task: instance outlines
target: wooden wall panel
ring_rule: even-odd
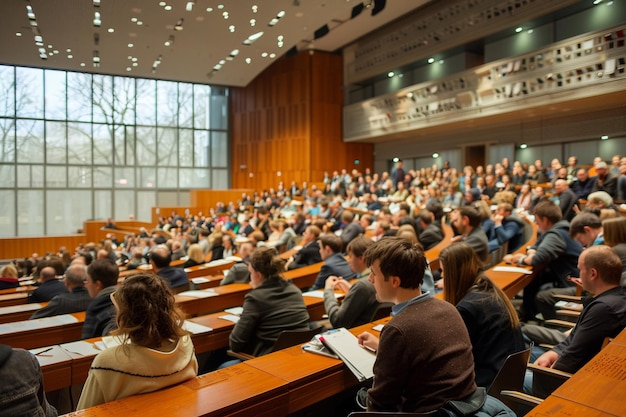
[[[40,256],[44,256],[47,252],[57,253],[62,246],[65,246],[68,250],[73,251],[79,244],[88,242],[84,234],[77,234],[79,235],[59,236],[25,237],[13,238],[0,238],[0,259],[22,259],[36,253]]]
[[[251,188],[242,188],[240,189],[218,190],[190,190],[190,207],[196,208],[201,207],[208,207],[212,208],[216,207],[217,203],[221,202],[227,205],[231,201],[234,203],[241,199],[242,192],[251,195],[255,190]],[[166,215],[170,215],[168,211]],[[203,214],[208,214],[208,211]]]
[[[342,105],[343,95],[342,56],[320,52],[310,53],[304,52],[295,56],[280,59],[245,88],[235,88],[231,89],[232,133],[232,184],[233,188],[248,187],[260,190],[276,187],[281,179],[288,187],[291,181],[319,181],[323,176],[323,172],[338,169],[371,166],[373,161],[372,146],[347,144],[342,141]],[[362,161],[358,167],[352,163],[355,159]]]

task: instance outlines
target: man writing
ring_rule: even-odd
[[[443,407],[450,401],[464,401],[476,395],[485,397],[483,389],[478,390],[474,381],[474,364],[471,344],[467,330],[460,315],[453,305],[432,297],[420,289],[427,263],[421,248],[402,238],[388,237],[376,243],[365,251],[364,258],[371,271],[369,278],[376,288],[377,299],[382,302],[391,302],[395,304],[392,310],[392,319],[384,326],[379,339],[367,332],[359,334],[359,343],[377,351],[372,388],[368,392],[366,402],[368,411],[428,412]],[[490,396],[483,408],[494,406],[502,411],[502,416],[509,415],[506,407]]]

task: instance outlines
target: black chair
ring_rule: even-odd
[[[372,315],[370,322],[371,322],[387,317],[391,314],[391,304],[385,303],[380,305],[379,305]]]
[[[511,354],[506,359],[504,363],[488,389],[488,394],[504,402],[501,392],[504,390],[515,391],[522,391],[523,389],[524,378],[530,357],[531,352],[531,348]]]
[[[324,330],[324,326],[320,326],[313,329],[300,331],[283,331],[279,336],[272,348],[272,352],[308,342],[317,334],[318,334]],[[232,357],[239,359],[243,361],[254,358],[254,356],[245,353],[228,350],[227,354]]]

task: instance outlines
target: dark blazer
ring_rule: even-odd
[[[349,280],[356,277],[356,273],[351,270],[349,264],[341,253],[337,253],[327,257],[314,284],[310,289],[313,290],[324,288],[326,279],[332,275],[342,277],[347,280]]]
[[[437,245],[443,238],[443,233],[441,229],[434,224],[430,223],[432,224],[427,225],[419,236],[419,242],[421,243],[425,251]]]
[[[56,279],[52,279],[43,283],[29,295],[28,300],[29,303],[46,302],[50,301],[54,297],[59,294],[69,293],[63,282]]]
[[[51,299],[48,305],[35,312],[29,319],[33,319],[77,312],[86,311],[88,307],[93,300],[85,287],[74,287],[71,292],[60,294]]]
[[[570,189],[566,189],[565,191],[558,196],[559,200],[559,206],[562,212],[563,218],[568,221],[572,220],[576,214],[573,209],[574,205],[576,205],[578,201],[578,197],[576,193]]]
[[[365,232],[362,226],[359,223],[353,222],[347,225],[346,225],[341,234],[341,238],[344,244],[344,249],[350,241],[357,237]]]
[[[157,275],[167,280],[169,284],[170,288],[177,288],[182,286],[189,285],[189,281],[186,273],[182,268],[167,267],[162,269],[157,272]]]
[[[220,285],[225,285],[233,283],[248,283],[250,280],[250,275],[247,263],[243,262],[236,262],[229,270],[229,271],[224,278],[220,283]]]
[[[322,261],[320,253],[319,245],[317,241],[313,241],[306,245],[301,249],[294,256],[294,261],[290,263],[288,269],[290,270],[299,268],[317,263]]]
[[[487,261],[489,253],[488,246],[488,241],[487,237],[485,233],[480,227],[476,227],[462,240],[470,246],[477,254],[483,262]]]

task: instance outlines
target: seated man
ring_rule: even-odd
[[[346,248],[350,241],[351,241],[360,235],[366,233],[362,226],[358,222],[354,222],[354,213],[348,210],[344,210],[341,215],[341,220],[343,227],[341,234],[341,238],[343,242],[344,248]]]
[[[85,283],[87,279],[87,269],[85,265],[79,264],[74,264],[69,267],[64,276],[64,282],[65,286],[69,292],[59,294],[52,298],[47,305],[34,313],[29,319],[33,319],[84,311],[86,310],[92,301],[92,299],[85,287]]]
[[[368,411],[429,412],[446,406],[450,400],[465,402],[473,397],[486,398],[484,409],[489,415],[510,416],[515,415],[496,399],[486,396],[484,389],[478,389],[474,381],[474,365],[471,342],[465,325],[454,305],[421,293],[420,287],[427,264],[421,247],[401,238],[389,237],[379,241],[366,250],[364,258],[371,271],[369,279],[375,286],[378,301],[395,303],[392,309],[392,319],[384,326],[379,339],[367,332],[359,334],[359,343],[377,352],[374,367],[373,387],[368,391],[366,401]],[[473,415],[481,406],[477,407],[466,415]]]
[[[598,245],[589,248],[582,252],[579,259],[580,280],[584,289],[595,295],[586,304],[578,319],[575,327],[565,339],[551,350],[543,354],[534,362],[538,365],[572,373],[577,371],[599,352],[606,337],[614,337],[626,327],[626,292],[620,285],[622,270],[622,262],[615,252],[608,246]],[[531,384],[527,383],[525,389],[529,388]]]
[[[164,245],[158,245],[151,253],[150,262],[155,273],[167,281],[171,289],[176,290],[185,290],[189,289],[189,280],[185,271],[181,268],[175,268],[170,266],[171,260],[171,254],[168,247]]]
[[[103,259],[92,262],[87,270],[87,278],[85,286],[93,300],[87,309],[83,325],[81,339],[87,339],[102,336],[106,336],[109,332],[117,327],[115,322],[116,312],[110,296],[117,288],[117,282],[119,275],[119,269],[117,265],[109,259]]]
[[[237,262],[233,265],[220,283],[220,285],[227,285],[233,283],[246,283],[250,282],[250,274],[248,268],[249,257],[256,247],[250,242],[245,242],[240,245],[238,255],[243,259],[239,262]]]
[[[348,263],[341,252],[343,246],[343,242],[340,237],[332,234],[321,236],[320,241],[320,254],[324,264],[321,269],[311,290],[315,290],[324,288],[326,279],[332,276],[340,276],[347,280],[349,280],[356,277],[356,273],[352,272]]]
[[[442,229],[434,224],[434,215],[429,211],[423,208],[418,214],[419,222],[422,231],[419,235],[418,240],[423,246],[425,251],[433,247],[443,240],[443,233]]]
[[[68,291],[64,284],[60,281],[56,279],[56,270],[51,266],[46,266],[41,271],[39,281],[42,283],[28,296],[28,302],[31,303],[47,302],[49,301],[58,294],[67,293]]]
[[[489,254],[487,237],[480,225],[481,219],[480,214],[474,206],[465,206],[451,212],[450,223],[455,235],[452,239],[452,243],[462,241],[468,244],[479,256],[483,263],[487,261]]]
[[[317,226],[311,225],[305,229],[301,243],[302,248],[287,261],[287,269],[290,270],[299,268],[317,263],[322,261],[319,245],[317,240],[322,231]]]
[[[511,253],[517,250],[524,242],[524,221],[516,215],[513,215],[513,208],[511,204],[507,203],[500,203],[493,218],[495,227],[495,232],[496,238],[489,240],[489,250],[490,252],[494,250],[508,242],[508,248],[507,252]]]
[[[375,243],[364,236],[360,236],[351,241],[347,247],[348,262],[351,270],[357,274],[358,280],[353,284],[341,277],[331,276],[326,279],[324,294],[324,306],[331,325],[335,328],[343,327],[350,328],[370,322],[373,315],[381,304],[376,299],[376,291],[372,283],[368,281],[370,270],[365,263],[363,256],[366,249]],[[335,289],[340,289],[346,294],[340,305],[334,293]]]

